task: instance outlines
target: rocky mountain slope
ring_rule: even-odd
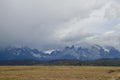
[[[102,47],[98,45],[95,45],[87,48],[79,47],[72,46],[70,47],[66,47],[63,49],[59,50],[55,50],[50,53],[51,54],[46,54],[42,51],[40,51],[36,49],[32,49],[28,47],[23,47],[19,48],[15,47],[9,47],[2,49],[0,49],[0,60],[36,60],[43,61],[58,60],[63,60],[61,59],[66,60],[64,59],[71,60],[92,60],[104,58],[120,58],[120,51],[116,49],[113,47]]]

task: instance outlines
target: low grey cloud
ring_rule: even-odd
[[[35,0],[1,0],[0,3],[0,46],[17,45],[28,46],[33,47],[44,50],[52,49],[61,48],[67,45],[71,45],[73,44],[77,45],[81,45],[81,43],[88,43],[104,45],[110,44],[118,47],[118,46],[116,42],[119,42],[119,37],[118,35],[119,29],[115,30],[113,29],[119,24],[120,18],[120,11],[119,0],[90,0],[92,1],[84,0]],[[108,32],[111,32],[109,31],[114,31],[115,36],[109,36],[112,34],[107,34],[107,36],[103,36]],[[108,43],[107,39],[111,39],[113,41],[109,42]],[[98,35],[97,36],[97,37],[94,36]]]

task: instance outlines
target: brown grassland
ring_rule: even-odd
[[[106,67],[90,66],[0,66],[0,80],[120,80],[119,78],[120,74],[120,67]]]

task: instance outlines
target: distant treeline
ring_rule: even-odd
[[[86,61],[72,60],[59,60],[45,61],[30,60],[12,60],[4,61],[0,61],[0,65],[43,65],[50,66],[54,65],[59,66],[63,65],[68,66],[120,66],[120,59],[116,58],[117,59],[104,59],[90,60]]]

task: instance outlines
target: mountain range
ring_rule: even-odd
[[[0,61],[18,60],[30,60],[45,61],[61,60],[78,60],[80,61],[93,60],[105,58],[113,59],[116,58],[120,58],[120,51],[117,49],[113,47],[107,46],[108,47],[103,47],[98,45],[94,45],[89,47],[75,47],[73,44],[72,46],[68,46],[63,49],[59,50],[54,50],[50,53],[48,54],[42,51],[37,50],[39,49],[34,49],[27,47],[19,47],[21,48],[15,47],[11,47],[1,48],[0,51]]]

